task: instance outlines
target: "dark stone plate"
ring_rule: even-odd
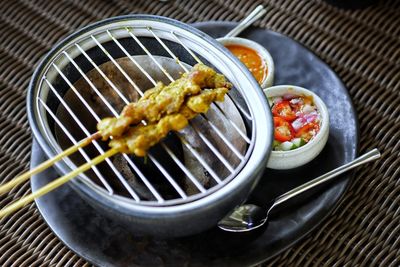
[[[58,237],[71,249],[86,259],[99,266],[225,266],[239,266],[252,265],[263,261],[279,253],[300,240],[311,231],[316,228],[333,209],[344,192],[352,175],[348,173],[335,182],[329,184],[315,192],[306,195],[273,214],[267,227],[247,234],[234,234],[222,232],[216,228],[199,235],[176,239],[165,240],[138,236],[129,232],[109,219],[105,218],[85,202],[67,185],[60,188],[38,199],[37,205],[45,220]],[[253,28],[244,32],[241,36],[257,41],[269,50],[276,64],[275,84],[292,84],[302,86],[316,92],[326,104],[330,113],[330,134],[328,142],[322,153],[310,163],[300,168],[289,171],[276,171],[266,170],[263,178],[251,196],[251,202],[261,205],[292,188],[355,158],[358,146],[358,134],[357,119],[351,100],[345,87],[333,71],[323,62],[311,52],[296,42],[284,36],[267,30]],[[208,22],[194,25],[215,37],[220,37],[231,29],[235,23]],[[32,187],[34,191],[58,176],[54,170],[50,169],[32,178]],[[34,141],[31,162],[32,167],[45,160],[45,155]]]

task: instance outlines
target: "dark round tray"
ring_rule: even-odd
[[[268,226],[253,232],[244,234],[226,233],[216,228],[198,235],[183,238],[166,240],[136,235],[127,231],[115,222],[104,217],[80,198],[67,184],[35,201],[43,217],[53,231],[65,244],[82,257],[99,266],[243,266],[257,264],[281,252],[300,240],[311,231],[316,228],[333,209],[344,192],[352,175],[348,172],[338,180],[329,184],[315,192],[310,192],[276,211],[271,217]],[[307,165],[288,171],[278,171],[266,170],[259,184],[252,194],[249,201],[261,205],[267,203],[275,197],[315,177],[349,161],[356,157],[358,145],[358,129],[356,115],[347,90],[333,71],[315,55],[303,46],[289,38],[271,31],[252,27],[240,35],[258,42],[269,50],[275,63],[275,84],[292,84],[307,88],[317,93],[327,105],[330,113],[330,135],[326,146],[320,155]],[[220,22],[195,23],[196,27],[214,37],[221,37],[237,24]],[[31,182],[33,192],[59,175],[52,168],[33,177]],[[47,158],[35,141],[32,146],[31,167],[36,166]]]

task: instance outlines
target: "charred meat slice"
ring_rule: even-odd
[[[202,64],[198,64],[193,67],[191,71],[175,81],[167,85],[159,83],[153,88],[146,91],[142,98],[137,102],[128,104],[123,110],[121,114],[118,118],[106,118],[99,122],[97,127],[105,141],[111,136],[116,137],[122,136],[128,130],[130,126],[138,124],[143,120],[149,123],[160,121],[164,116],[178,112],[186,99],[188,97],[200,94],[203,89],[213,90],[213,88],[218,88],[228,90],[231,88],[231,84],[226,81],[225,77],[209,67]]]
[[[147,125],[138,125],[131,127],[122,136],[117,137],[110,141],[110,146],[124,153],[131,153],[143,158],[147,153],[148,149],[159,142],[162,139],[171,131],[178,131],[184,128],[188,125],[188,121],[200,113],[205,113],[213,101],[224,101],[224,95],[228,92],[228,88],[218,88],[216,89],[212,89],[202,90],[200,94],[190,97],[181,105],[180,110],[176,113],[166,115],[157,122],[154,122]]]

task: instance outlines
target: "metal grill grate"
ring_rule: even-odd
[[[218,69],[227,67],[223,60],[217,60],[210,51],[204,52],[205,48],[200,39],[196,41],[191,40],[181,32],[165,28],[156,21],[149,27],[149,22],[142,26],[140,21],[134,27],[131,22],[100,25],[77,36],[73,36],[53,52],[52,56],[41,74],[36,95],[36,115],[40,123],[42,134],[55,152],[59,152],[65,147],[93,134],[96,130],[94,126],[105,115],[119,116],[120,108],[133,100],[133,91],[139,98],[146,89],[156,85],[156,81],[172,82],[184,72],[188,72],[191,64],[203,62]],[[148,205],[169,205],[182,203],[200,198],[221,188],[235,177],[246,163],[253,149],[255,136],[253,129],[254,122],[248,100],[243,94],[243,88],[235,88],[229,93],[224,103],[213,103],[210,111],[191,121],[186,129],[169,137],[172,141],[165,140],[155,149],[150,150],[147,163],[124,153],[119,161],[114,158],[107,159],[104,164],[92,167],[91,174],[80,176],[82,180],[101,191],[105,191],[110,195],[119,195],[133,199],[137,203]],[[63,163],[73,169],[79,163],[87,162],[96,155],[103,154],[107,146],[102,142],[94,141],[92,147],[79,150],[81,158],[66,158]],[[239,84],[234,75],[222,72],[235,85]],[[127,88],[122,88],[118,79],[123,79]],[[150,167],[155,169],[154,173],[146,171]],[[128,171],[120,166],[130,166]],[[180,179],[175,170],[183,175]],[[170,167],[172,162],[175,169]],[[96,186],[91,180],[96,181]],[[59,167],[65,171],[65,167]]]

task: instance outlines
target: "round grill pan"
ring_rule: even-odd
[[[138,232],[163,236],[173,236],[197,233],[211,227],[231,209],[245,200],[263,171],[268,157],[272,141],[272,118],[265,99],[257,83],[245,67],[216,41],[205,34],[183,23],[162,17],[141,15],[131,15],[108,19],[86,27],[68,37],[54,48],[43,60],[35,72],[30,85],[28,99],[29,120],[35,137],[49,158],[96,131],[95,126],[98,120],[104,116],[117,115],[125,104],[136,100],[157,81],[168,83],[178,78],[195,64],[201,62],[224,74],[234,86],[224,103],[214,103],[207,114],[197,117],[181,132],[171,134],[149,152],[149,156],[144,159],[126,155],[117,155],[72,181],[73,188],[90,203],[106,214],[118,219],[128,227]],[[67,158],[56,165],[57,170],[63,174],[107,150],[107,143],[96,142],[76,156]]]

